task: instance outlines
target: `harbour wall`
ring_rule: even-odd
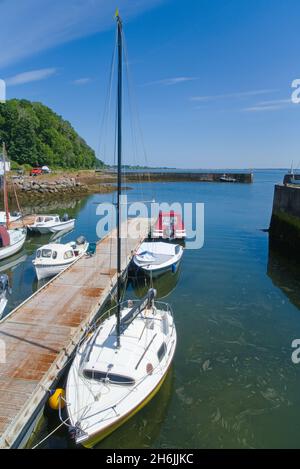
[[[281,185],[279,184],[275,186],[274,193],[273,207],[269,233],[270,247],[294,258],[300,259],[300,186],[296,187],[289,185]]]
[[[156,171],[146,172],[130,171],[126,173],[126,181],[131,182],[145,181],[154,182],[222,182],[221,178],[224,176],[224,173],[218,172],[186,172]],[[226,173],[226,177],[235,179],[235,183],[253,183],[253,173],[248,172],[246,173],[232,173],[228,172],[230,173]],[[116,178],[116,173],[103,173],[103,177],[112,177],[113,174]]]

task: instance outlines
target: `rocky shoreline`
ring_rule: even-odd
[[[20,200],[25,200],[37,198],[42,199],[46,198],[70,196],[82,196],[94,193],[108,193],[116,190],[115,186],[112,184],[95,181],[87,183],[79,180],[79,178],[73,177],[62,177],[43,179],[26,176],[24,177],[11,179],[8,184],[8,191],[10,200],[14,198],[14,187]]]

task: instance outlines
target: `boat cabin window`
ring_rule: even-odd
[[[74,255],[73,250],[69,250],[65,252],[64,255],[64,259],[69,259],[73,257]]]
[[[84,370],[83,374],[85,378],[97,381],[107,381],[112,384],[121,385],[134,385],[135,383],[134,379],[130,377],[122,375],[111,373],[98,371],[90,370]]]
[[[45,217],[44,221],[47,222],[54,220],[53,219],[53,217]]]
[[[44,217],[37,217],[36,220],[37,223],[40,223],[44,221]]]
[[[56,259],[57,257],[57,252],[55,251],[53,251],[52,256],[53,259]]]
[[[175,248],[175,252],[176,256],[178,253],[179,255],[180,247],[178,244]]]
[[[51,258],[52,254],[52,250],[50,249],[42,249],[41,252],[41,256],[44,258]]]
[[[163,343],[159,349],[157,353],[157,354],[159,361],[163,361],[162,360],[164,357],[167,351],[167,347],[165,342],[163,342]]]
[[[57,218],[56,216],[55,221],[55,222],[59,222],[60,221],[58,216]]]
[[[38,259],[41,255],[41,251],[39,250],[37,250],[36,256]]]

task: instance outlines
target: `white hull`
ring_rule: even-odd
[[[31,231],[41,233],[39,234],[56,233],[65,230],[67,231],[73,229],[75,224],[75,219],[74,219],[63,222],[62,222],[50,225],[45,224],[43,225],[33,225],[29,226],[29,227]]]
[[[168,272],[176,273],[180,263],[180,258],[178,261],[171,264],[163,267],[151,266],[139,266],[135,263],[136,266],[143,271],[144,274],[150,277],[154,278],[164,274]]]
[[[133,262],[137,268],[142,270],[145,274],[154,277],[156,277],[168,271],[176,272],[182,256],[183,254],[183,250],[182,246],[176,245],[177,253],[174,253],[175,246],[167,243],[153,243],[143,243],[140,248],[140,249],[137,253],[133,258]],[[148,251],[149,249],[149,258],[147,257],[147,253],[139,252],[139,251],[143,251],[143,247]],[[151,260],[151,256],[153,256],[153,260]]]
[[[6,217],[6,213],[4,211],[0,211],[0,224],[6,224],[7,220]],[[16,216],[12,216],[9,212],[9,221],[12,222],[19,220],[21,217],[21,215]]]
[[[52,277],[58,274],[64,270],[73,263],[85,254],[88,249],[89,243],[85,243],[80,249],[80,253],[77,257],[66,260],[61,259],[61,261],[56,263],[55,264],[55,260],[51,259],[49,264],[46,260],[42,260],[42,258],[35,259],[33,262],[35,268],[37,279],[40,280],[47,278]]]
[[[8,246],[0,248],[0,260],[2,260],[6,258],[11,256],[21,250],[25,242],[26,238],[26,230],[24,230],[24,231],[20,233],[19,239],[18,239],[14,242]]]
[[[66,264],[60,265],[36,265],[35,267],[37,279],[40,280],[50,277],[52,277],[63,271],[65,269],[74,261],[71,262]]]
[[[99,330],[78,350],[68,376],[66,391],[67,409],[71,424],[79,430],[76,436],[76,442],[91,447],[104,438],[146,405],[159,389],[163,382],[171,365],[175,353],[177,338],[175,326],[171,315],[159,309],[154,309],[154,317],[151,310],[135,319],[126,332],[121,335],[121,347],[118,353],[115,343],[114,327],[116,323],[114,315],[103,322]],[[105,369],[113,363],[112,372],[134,378],[134,383],[130,385],[119,385],[112,382],[103,382],[86,378],[82,370],[93,366],[98,367]],[[159,362],[157,352],[165,342],[165,353]],[[153,318],[153,327],[150,328],[151,318]],[[122,310],[122,316],[129,312]],[[146,372],[149,366],[153,371]]]

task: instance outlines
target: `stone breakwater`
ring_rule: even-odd
[[[79,180],[79,178],[71,177],[67,177],[47,178],[41,179],[33,177],[25,177],[23,178],[17,178],[9,181],[9,197],[12,201],[14,198],[14,193],[13,186],[14,186],[19,198],[24,200],[36,198],[41,199],[54,197],[83,196],[86,194],[111,192],[115,190],[115,185],[105,183],[98,181],[88,181],[84,182]]]
[[[75,179],[77,178],[60,178],[53,180],[44,180],[26,179],[25,178],[21,180],[20,179],[14,180],[14,184],[17,190],[23,192],[33,192],[42,194],[43,193],[48,193],[52,194],[64,192],[68,192],[87,191],[89,190],[88,186]]]
[[[282,185],[279,184],[275,186],[273,207],[270,228],[270,248],[281,251],[285,254],[294,258],[300,259],[300,186]]]

